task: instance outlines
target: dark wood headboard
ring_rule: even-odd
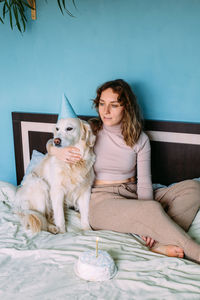
[[[191,123],[164,121],[146,120],[144,129],[149,136],[151,141],[152,153],[152,179],[153,183],[160,183],[166,185],[186,179],[190,179],[200,177],[200,123]],[[52,129],[57,120],[57,114],[43,114],[33,113],[13,112],[12,115],[14,142],[16,167],[17,183],[20,183],[24,175],[25,170],[30,159],[33,149],[35,149],[43,153],[46,153],[46,141],[52,137]],[[92,116],[79,116],[81,119],[88,120]]]

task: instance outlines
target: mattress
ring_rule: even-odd
[[[200,299],[200,265],[184,259],[176,258],[171,258],[149,251],[138,236],[102,230],[98,231],[81,231],[79,213],[69,209],[66,216],[67,222],[67,233],[54,235],[44,231],[37,234],[33,234],[22,226],[14,209],[14,200],[16,187],[6,182],[0,182],[0,299],[71,299],[113,299],[152,299]],[[91,282],[83,280],[76,276],[74,268],[80,254],[84,251],[95,249],[96,245],[96,237],[99,237],[99,249],[107,251],[115,261],[118,271],[113,279],[103,282]],[[189,230],[189,234],[200,243],[200,211],[196,216]]]

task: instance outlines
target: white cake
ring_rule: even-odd
[[[100,250],[98,251],[98,255],[96,258],[96,251],[92,250],[91,250],[84,252],[80,255],[76,265],[75,268],[77,275],[83,279],[91,281],[103,281],[108,280],[115,276],[117,270],[113,260],[111,256],[105,251]]]

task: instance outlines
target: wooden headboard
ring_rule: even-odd
[[[152,153],[152,179],[153,183],[160,183],[166,185],[186,179],[191,179],[196,177],[200,177],[200,123],[191,123],[164,121],[146,120],[144,129],[149,136],[151,141]],[[12,115],[14,142],[16,167],[17,183],[20,183],[24,175],[25,170],[30,160],[33,149],[46,153],[46,141],[52,137],[52,129],[57,120],[57,114],[45,114],[31,113],[13,112]],[[79,116],[81,119],[88,120],[92,116]]]

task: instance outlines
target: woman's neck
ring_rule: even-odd
[[[103,129],[104,129],[110,132],[115,133],[121,133],[122,128],[121,124],[122,125],[120,122],[119,124],[111,126],[110,126],[103,124]]]

